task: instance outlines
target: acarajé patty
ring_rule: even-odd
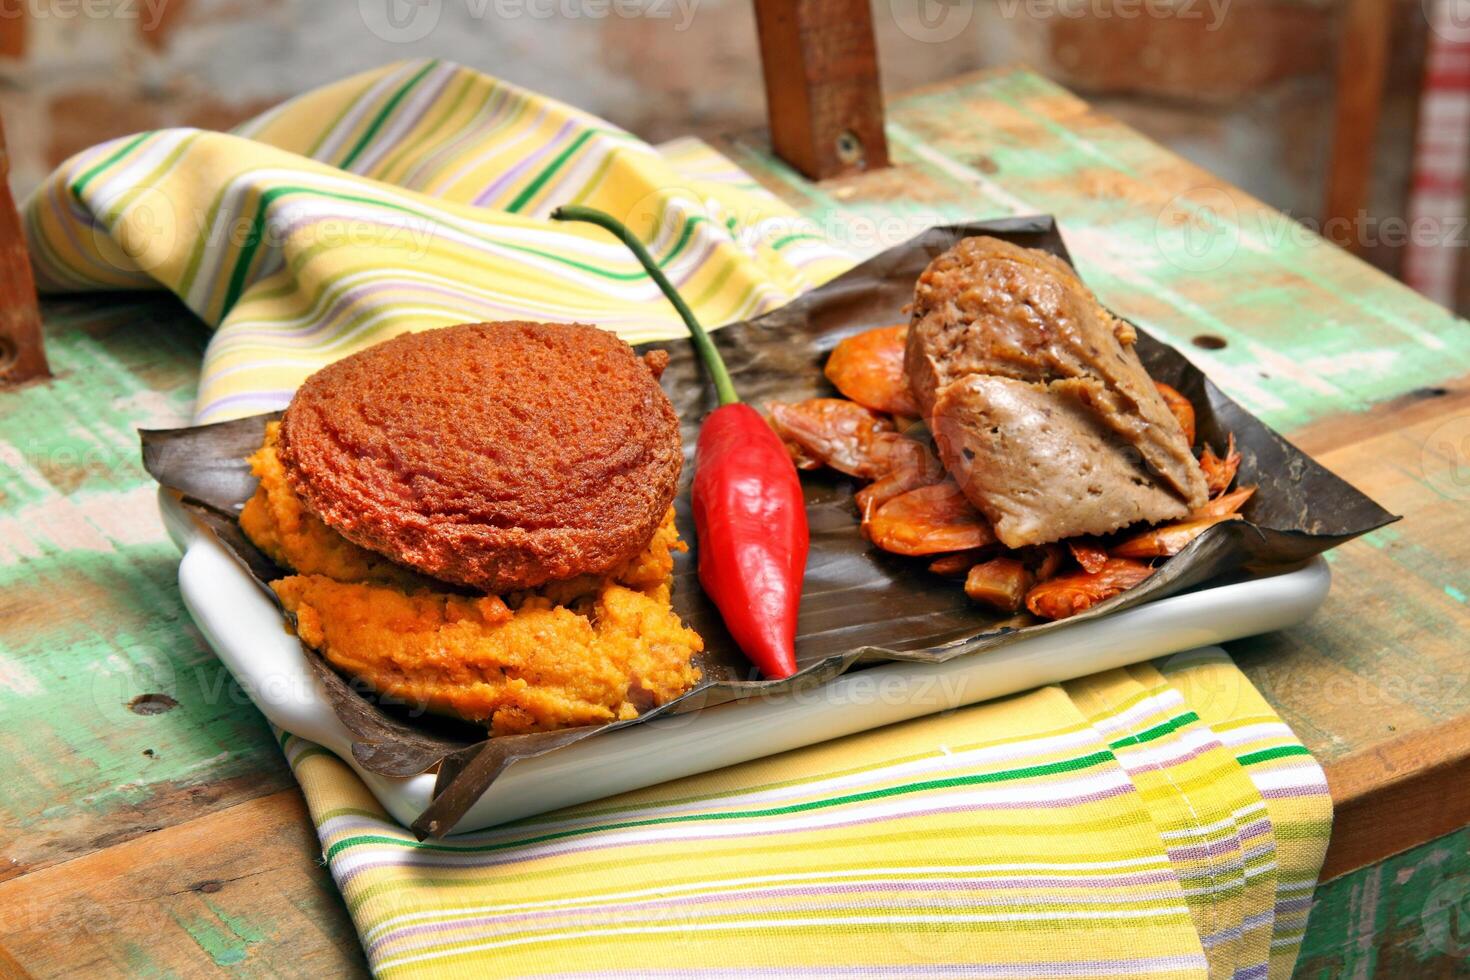
[[[307,378],[284,414],[280,428],[281,454],[289,483],[319,519],[351,541],[435,578],[498,595],[584,574],[602,575],[644,550],[674,497],[682,462],[680,431],[673,407],[657,382],[668,356],[659,351],[640,357],[617,336],[589,325],[500,322],[462,325],[397,336],[329,365]]]

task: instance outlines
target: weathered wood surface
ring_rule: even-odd
[[[1470,327],[1321,241],[1296,237],[1285,220],[1030,74],[989,74],[891,104],[889,134],[897,167],[815,187],[774,161],[756,140],[735,141],[730,153],[858,252],[875,251],[937,222],[1042,210],[1057,214],[1085,277],[1112,307],[1180,345],[1231,393],[1407,520],[1335,552],[1329,604],[1309,623],[1231,651],[1328,769],[1341,810],[1335,841],[1355,842],[1332,866],[1345,870],[1420,842],[1460,805],[1469,753],[1466,636],[1470,626]],[[43,307],[56,379],[0,394],[0,976],[17,966],[39,977],[70,973],[83,961],[101,973],[201,973],[200,967],[259,974],[360,969],[349,924],[321,867],[291,779],[261,717],[229,679],[190,625],[175,586],[177,556],[159,524],[133,428],[182,423],[188,415],[206,332],[176,302],[121,297],[51,302]],[[1373,948],[1373,929],[1400,938],[1424,965],[1466,962],[1449,956],[1408,916],[1354,915],[1357,960]],[[1376,874],[1388,895],[1382,864],[1323,889],[1339,905]],[[95,926],[35,909],[96,905]],[[1309,950],[1346,950],[1345,939],[1313,930]],[[1349,920],[1324,912],[1321,930],[1341,930]],[[1444,839],[1463,864],[1467,834]]]
[[[1317,887],[1311,918],[1295,972],[1300,980],[1342,980],[1377,977],[1389,980],[1446,980],[1470,976],[1470,829],[1463,829],[1360,871]]]
[[[288,977],[326,977],[364,969],[363,955],[334,885],[325,871],[301,860],[316,848],[316,836],[299,793],[291,789],[209,812],[118,845],[97,850],[71,862],[0,883],[0,906],[7,911],[0,939],[12,959],[33,976],[168,975],[196,976],[213,968],[247,967],[254,974]]]

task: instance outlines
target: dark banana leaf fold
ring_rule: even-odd
[[[816,686],[848,670],[883,661],[939,662],[988,650],[1040,631],[1079,628],[1083,622],[1218,580],[1286,568],[1398,518],[1319,465],[1225,395],[1178,351],[1138,330],[1137,349],[1150,374],[1180,391],[1196,405],[1198,438],[1222,451],[1231,432],[1242,457],[1238,483],[1259,485],[1241,520],[1214,525],[1140,585],[1063,622],[1038,622],[1027,616],[1002,616],[968,601],[959,583],[927,573],[927,561],[874,550],[861,534],[853,500],[854,480],[828,472],[802,474],[812,539],[797,640],[800,672],[785,681],[761,681],[733,644],[696,580],[697,554],[688,497],[698,426],[717,403],[688,341],[655,344],[672,355],[662,382],[681,418],[687,459],[676,507],[681,532],[692,548],[675,566],[674,606],[707,643],[699,661],[704,681],[681,698],[629,721],[564,731],[487,738],[483,728],[427,715],[407,705],[387,703],[353,680],[339,675],[315,651],[305,651],[337,715],[354,736],[353,754],[362,768],[391,776],[412,776],[438,767],[434,799],[412,828],[422,836],[444,836],[507,766],[666,713],[684,713],[730,701]],[[833,346],[846,335],[902,321],[917,278],[928,262],[967,235],[987,234],[1068,257],[1054,219],[1040,216],[932,228],[771,313],[721,328],[714,336],[743,396],[754,405],[834,394],[821,369]],[[287,573],[254,548],[239,529],[237,515],[256,487],[245,460],[260,444],[270,414],[211,425],[142,432],[144,462],[149,472],[217,536],[273,601],[268,582]]]

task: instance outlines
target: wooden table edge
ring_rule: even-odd
[[[1332,880],[1470,825],[1470,717],[1461,717],[1323,765],[1334,805],[1334,822],[1320,882]]]

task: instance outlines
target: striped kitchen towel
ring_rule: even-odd
[[[387,977],[646,977],[1018,978],[1022,977],[1283,978],[1290,977],[1330,828],[1330,805],[1321,770],[1221,650],[1214,649],[1176,656],[1162,665],[1116,671],[939,716],[921,719],[472,834],[422,842],[394,823],[347,766],[322,748],[286,735],[282,741],[315,820],[323,847],[376,974]]]
[[[392,821],[348,767],[322,748],[283,733],[282,741],[373,969],[381,976],[900,977],[1288,977],[1294,964],[1331,823],[1322,770],[1221,650],[1205,650],[906,723],[469,835],[422,843]],[[212,422],[284,406],[297,384],[319,366],[398,332],[477,319],[591,320],[635,342],[683,336],[683,326],[625,250],[594,228],[547,221],[551,206],[579,201],[626,217],[706,323],[725,323],[767,310],[848,267],[851,260],[727,161],[694,140],[654,149],[598,119],[453,64],[412,61],[347,80],[291,101],[229,134],[170,129],[103,144],[66,162],[28,203],[25,218],[39,283],[50,291],[167,287],[216,330],[202,366],[197,419]]]
[[[181,128],[149,132],[99,145],[65,162],[29,200],[23,217],[41,291],[165,287],[216,329],[203,365],[195,421],[210,422],[281,408],[300,381],[326,363],[403,331],[475,321],[517,319],[594,322],[634,343],[687,336],[680,319],[626,248],[597,227],[546,220],[554,206],[578,202],[616,214],[646,243],[704,323],[721,324],[762,313],[850,267],[851,258],[829,246],[818,230],[717,155],[691,140],[659,151],[600,119],[457,65],[431,61],[398,64],[303,95],[226,134]]]

